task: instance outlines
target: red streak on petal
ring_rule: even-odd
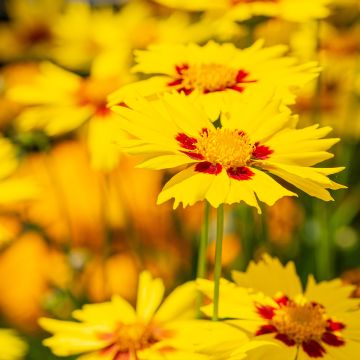
[[[276,339],[282,342],[288,346],[293,346],[297,343],[292,339],[290,338],[285,334],[280,334],[280,333],[275,336]]]
[[[343,346],[345,343],[345,341],[339,337],[334,334],[330,332],[325,332],[322,336],[322,341],[329,345],[337,347],[339,346]]]
[[[249,73],[243,70],[239,70],[236,76],[236,82],[239,83],[243,82],[243,81],[249,74]]]
[[[326,330],[331,331],[337,331],[341,330],[345,328],[345,326],[344,324],[340,322],[336,322],[330,319],[327,320],[328,326],[327,325]]]
[[[107,117],[111,112],[111,110],[105,105],[101,105],[103,106],[99,106],[96,110],[96,115],[103,117]]]
[[[249,75],[249,73],[243,70],[239,70],[236,77],[236,82],[239,83],[250,83],[257,82],[257,80],[246,80],[246,79]]]
[[[302,347],[305,353],[311,357],[316,358],[318,358],[323,357],[326,352],[326,350],[322,347],[320,343],[314,340],[310,340],[306,342],[304,342],[302,343]]]
[[[268,159],[273,152],[269,147],[264,145],[260,145],[257,143],[255,143],[255,148],[252,154],[253,157],[257,159],[263,160]]]
[[[182,92],[186,95],[188,95],[192,93],[194,89],[189,89],[184,87],[183,88],[176,90],[180,93]]]
[[[195,150],[196,148],[197,139],[192,137],[190,137],[183,133],[179,133],[176,137],[176,140],[180,143],[181,147],[182,147],[189,150]]]
[[[231,168],[227,169],[227,173],[229,177],[238,180],[247,180],[251,179],[254,174],[249,168],[245,167],[238,167],[236,168]]]
[[[180,151],[185,154],[191,158],[197,160],[204,160],[204,156],[198,153],[196,153],[189,151],[190,152],[184,151]]]
[[[237,85],[234,85],[229,88],[231,89],[239,92],[243,92],[245,89],[246,88]]]
[[[182,84],[183,80],[184,79],[178,78],[180,79],[176,79],[172,81],[167,84],[169,86],[176,86]]]
[[[195,171],[205,173],[216,175],[218,175],[222,170],[222,166],[219,164],[213,164],[210,162],[208,162],[204,161],[206,162],[201,162],[195,165]]]
[[[187,64],[182,64],[184,65],[179,65],[181,66],[177,65],[175,66],[176,72],[180,75],[182,75],[184,70],[185,70],[189,69],[189,65]]]
[[[256,332],[256,336],[262,335],[265,334],[273,333],[277,331],[276,327],[272,325],[268,324],[269,325],[264,325],[260,327],[260,329]]]
[[[277,304],[282,305],[287,305],[289,301],[289,298],[288,297],[284,295],[284,296],[279,297],[281,298],[276,298],[275,300]]]
[[[120,352],[116,353],[113,359],[114,360],[130,360],[130,352]]]
[[[260,316],[265,319],[270,320],[274,317],[274,312],[275,308],[267,305],[263,306],[256,306],[257,311]]]
[[[100,350],[100,354],[103,355],[108,355],[112,353],[117,350],[117,346],[114,342],[114,344],[112,344]]]
[[[123,101],[118,104],[116,105],[128,108],[130,107]]]

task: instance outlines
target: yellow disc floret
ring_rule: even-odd
[[[310,303],[300,304],[290,301],[288,304],[275,311],[274,316],[271,321],[279,333],[286,334],[289,338],[293,340],[298,344],[312,340],[320,340],[326,329],[327,325],[325,310],[320,304]]]
[[[153,344],[157,341],[153,334],[152,330],[150,326],[139,323],[133,324],[121,324],[116,332],[116,344],[118,351],[122,351],[139,350],[146,348]]]
[[[202,92],[209,92],[223,90],[229,88],[237,84],[236,78],[238,71],[227,66],[222,64],[211,63],[209,64],[194,64],[181,70],[181,74],[183,79],[182,86],[187,89],[196,89]]]
[[[247,135],[240,131],[224,128],[219,128],[209,131],[204,131],[197,140],[196,149],[208,162],[215,164],[221,164],[225,169],[241,167],[247,165],[251,157],[255,147]]]

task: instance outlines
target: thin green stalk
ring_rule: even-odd
[[[200,239],[198,256],[197,271],[197,278],[205,278],[206,272],[206,252],[208,243],[209,229],[209,224],[210,206],[208,202],[205,202],[204,207],[204,216],[201,231]]]
[[[212,321],[218,321],[219,299],[220,285],[220,281],[222,266],[222,244],[224,229],[224,208],[222,203],[217,210],[217,222],[216,245],[215,257],[214,278],[214,287],[213,306],[213,310]]]
[[[198,252],[197,273],[196,278],[205,278],[206,274],[206,252],[208,244],[209,230],[209,225],[210,207],[209,203],[205,201],[204,208],[204,216],[201,231],[199,246]],[[203,296],[199,291],[196,304],[197,317],[200,318],[201,316],[200,308],[203,300]]]

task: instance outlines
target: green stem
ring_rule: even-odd
[[[204,207],[204,215],[202,227],[201,232],[199,248],[198,256],[197,273],[197,278],[205,278],[206,272],[206,251],[208,243],[209,227],[209,222],[210,206],[208,202],[205,202]]]
[[[208,244],[209,230],[209,223],[210,207],[209,203],[205,200],[204,209],[204,216],[201,231],[199,247],[198,252],[197,273],[196,278],[206,278],[206,252]],[[197,298],[196,304],[197,318],[200,318],[201,316],[200,308],[203,300],[203,296],[199,291]]]
[[[212,321],[218,321],[219,299],[220,281],[222,265],[222,244],[224,229],[224,208],[222,203],[217,210],[217,222],[216,245],[215,257],[214,278],[214,287],[213,306],[213,310]]]

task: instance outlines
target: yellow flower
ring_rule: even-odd
[[[19,164],[16,149],[10,141],[0,135],[0,205],[4,205],[32,199],[37,195],[39,190],[34,182],[29,178],[21,177],[16,175],[15,172]]]
[[[27,346],[17,335],[14,331],[6,329],[0,329],[0,345],[1,351],[0,356],[0,360],[18,360],[22,359],[25,354],[27,350]]]
[[[6,1],[7,12],[10,18],[10,22],[0,22],[0,58],[7,61],[16,59],[33,58],[43,59],[49,57],[50,48],[54,39],[54,35],[52,29],[52,24],[59,15],[63,0],[38,0],[32,1],[14,0]]]
[[[182,13],[174,13],[168,16],[156,16],[153,6],[146,2],[133,0],[125,5],[118,11],[114,11],[112,7],[103,6],[99,7],[91,7],[87,2],[74,2],[68,4],[64,13],[53,26],[56,39],[56,43],[53,50],[54,60],[70,69],[81,70],[86,70],[90,68],[94,58],[106,56],[113,54],[122,55],[122,60],[130,64],[132,59],[132,50],[144,48],[153,43],[183,43],[191,41],[204,41],[209,39],[213,31],[210,26],[204,26],[200,23],[192,23],[189,15]]]
[[[93,8],[86,2],[69,2],[66,7],[64,12],[53,25],[53,29],[56,39],[56,43],[53,48],[52,55],[57,62],[68,68],[76,70],[87,70],[91,68],[93,60],[99,56],[111,54],[112,56],[117,50],[117,56],[120,57],[122,62],[127,58],[127,52],[120,35],[122,32],[122,25],[119,17],[115,12],[112,7],[107,6],[103,6],[99,8]]]
[[[278,259],[266,255],[257,264],[252,262],[245,273],[233,272],[233,278],[236,284],[223,280],[220,292],[220,316],[224,318],[232,318],[231,324],[249,332],[253,339],[272,342],[273,346],[265,347],[249,352],[248,359],[259,359],[265,358],[281,360],[296,359],[306,360],[315,359],[355,359],[360,350],[360,343],[358,339],[360,328],[360,311],[358,307],[359,300],[349,298],[355,287],[349,285],[345,285],[338,279],[327,282],[316,283],[313,277],[309,277],[305,291],[303,291],[300,280],[296,273],[294,263],[290,262],[284,267]],[[205,280],[199,280],[199,285],[208,297],[212,296],[212,282]],[[212,305],[204,307],[205,313],[210,313]],[[236,351],[228,359],[236,359]]]
[[[258,41],[250,47],[245,49],[238,49],[231,43],[219,44],[211,41],[202,47],[194,44],[182,45],[155,45],[144,51],[135,51],[137,64],[132,70],[153,75],[151,79],[134,83],[124,87],[110,96],[110,103],[121,103],[132,91],[148,96],[175,90],[181,93],[190,94],[196,90],[201,93],[200,100],[212,119],[216,120],[223,106],[224,100],[229,94],[242,94],[255,87],[261,86],[265,83],[269,83],[276,87],[278,94],[287,103],[294,102],[294,91],[316,77],[319,70],[315,62],[298,65],[296,59],[283,56],[287,49],[285,45],[263,48],[263,41]]]
[[[279,102],[274,100],[271,93],[266,90],[249,95],[243,103],[238,101],[230,102],[224,112],[220,123],[214,125],[196,99],[182,94],[167,94],[158,101],[149,102],[142,98],[127,102],[129,107],[119,106],[114,108],[124,119],[120,126],[135,138],[121,144],[125,152],[136,154],[143,154],[149,158],[139,166],[146,168],[163,169],[187,165],[186,169],[179,172],[166,184],[158,198],[158,204],[175,197],[174,207],[178,206],[181,201],[185,207],[206,198],[214,208],[223,203],[233,204],[242,201],[260,210],[257,199],[271,206],[283,196],[297,196],[294,192],[290,191],[284,187],[270,175],[275,176],[311,195],[326,201],[333,200],[327,189],[337,189],[343,187],[330,180],[327,176],[343,169],[341,168],[315,168],[314,165],[333,156],[325,151],[339,140],[337,139],[322,139],[331,129],[326,127],[320,128],[316,125],[301,129],[297,129],[292,126],[294,120],[287,111],[279,112]]]
[[[120,85],[129,79],[128,75],[121,72],[122,68],[116,56],[98,59],[93,65],[91,76],[84,78],[65,70],[50,63],[41,63],[40,72],[32,84],[19,85],[9,89],[8,96],[13,100],[27,106],[16,119],[20,131],[28,131],[36,129],[43,130],[48,136],[57,136],[75,130],[88,121],[88,126],[85,130],[87,141],[91,154],[92,166],[98,169],[110,170],[118,163],[118,151],[111,141],[111,135],[116,128],[117,116],[108,109],[106,103],[107,95]]]
[[[145,271],[140,274],[136,310],[127,302],[119,296],[114,296],[110,302],[97,304],[87,305],[73,313],[74,318],[80,322],[62,321],[45,318],[39,320],[43,328],[55,335],[44,341],[45,345],[50,347],[56,355],[61,356],[84,354],[77,359],[81,360],[96,359],[117,360],[121,359],[134,360],[158,360],[162,359],[177,360],[183,359],[196,360],[205,360],[211,358],[196,349],[203,350],[209,347],[214,348],[213,353],[217,351],[223,352],[225,340],[233,340],[241,344],[246,342],[247,338],[242,332],[233,329],[223,324],[204,320],[192,320],[194,313],[193,305],[196,294],[196,285],[192,282],[187,283],[175,289],[161,305],[164,293],[164,287],[162,282],[159,278],[153,279],[149,272]]]
[[[43,308],[45,296],[50,294],[52,289],[60,287],[63,288],[68,284],[70,277],[70,271],[67,265],[64,254],[47,245],[44,239],[34,232],[26,232],[8,246],[0,255],[0,291],[2,295],[0,298],[0,308],[2,313],[7,321],[23,331],[32,332],[38,330],[37,321],[38,317],[43,315]]]
[[[318,19],[326,17],[329,13],[328,5],[334,0],[304,0],[300,1],[296,0],[218,0],[214,1],[200,0],[155,0],[158,2],[167,6],[174,8],[184,9],[192,11],[202,11],[206,10],[215,12],[233,20],[242,21],[250,18],[254,16],[261,16],[276,17],[295,22],[304,22],[313,19]]]

